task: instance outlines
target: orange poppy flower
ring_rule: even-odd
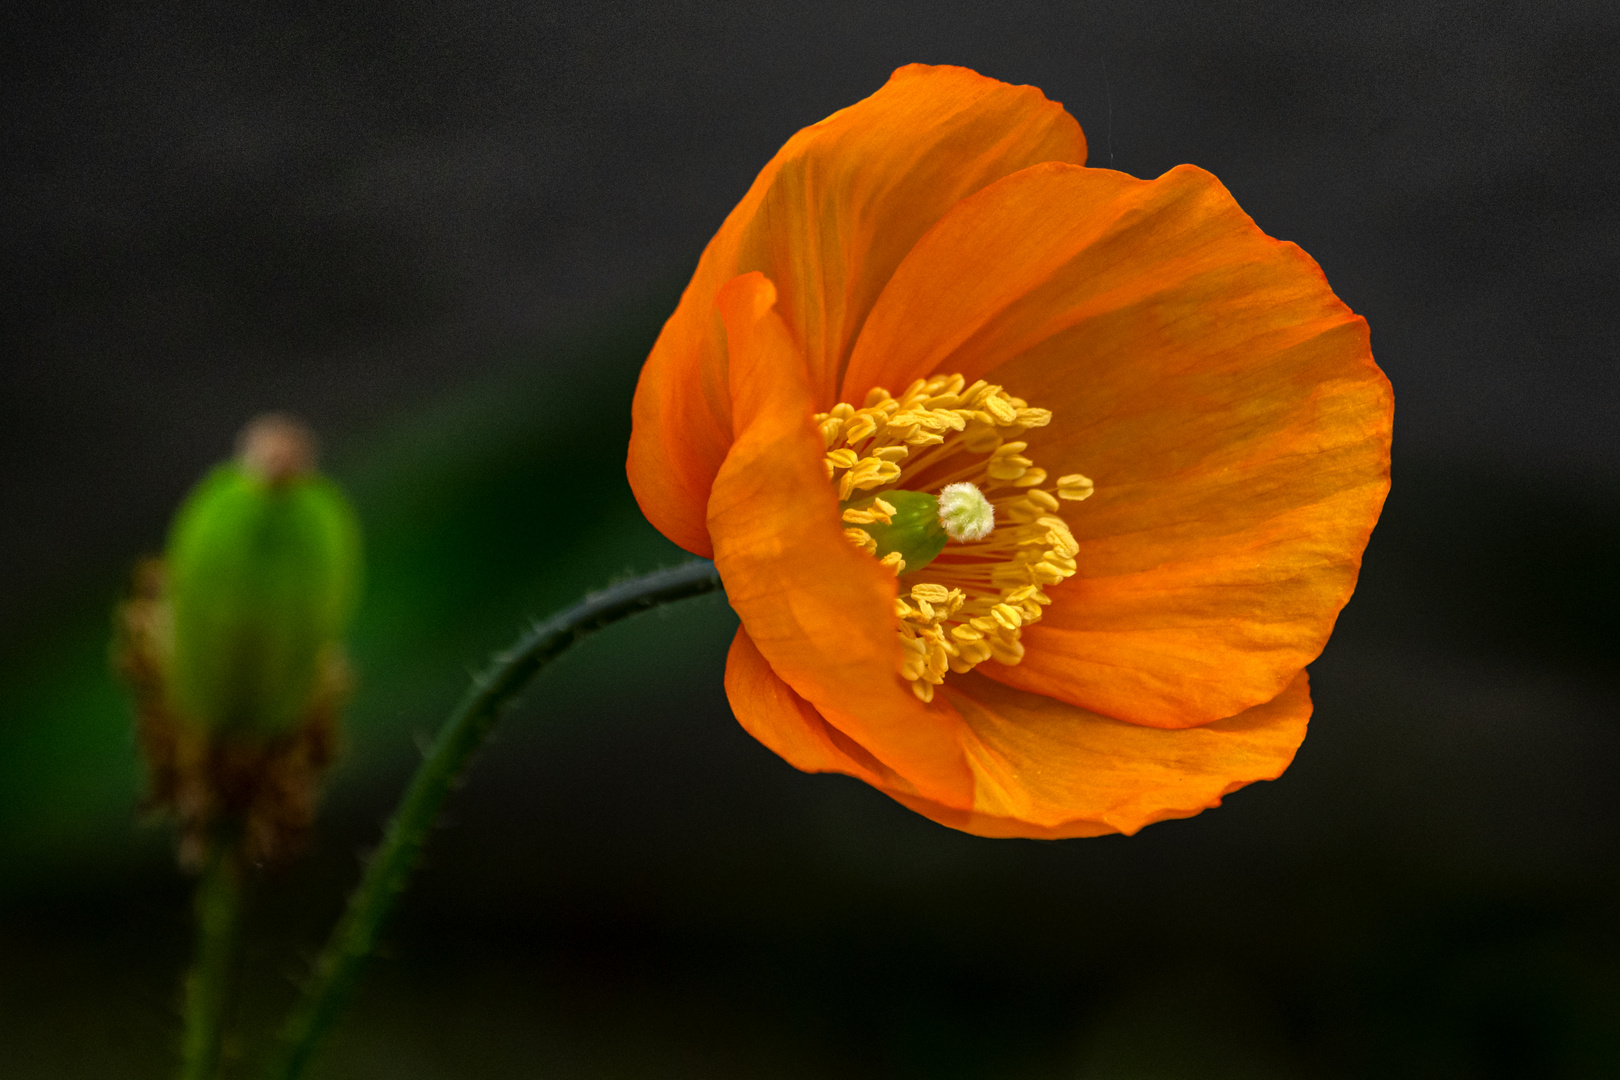
[[[1077,122],[1034,88],[1005,85],[964,69],[909,66],[874,95],[796,134],[773,158],[715,236],[644,367],[635,400],[628,475],[643,512],[667,537],[716,563],[741,625],[728,657],[726,692],[743,727],[799,769],[852,774],[938,822],[984,836],[1064,837],[1133,832],[1154,821],[1194,815],[1239,786],[1280,775],[1301,743],[1311,709],[1306,674],[1354,587],[1361,555],[1388,488],[1392,391],[1370,356],[1366,323],[1337,299],[1308,255],[1261,232],[1211,174],[1183,165],[1150,182],[1084,165],[1086,146]]]

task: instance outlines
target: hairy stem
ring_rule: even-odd
[[[194,904],[197,931],[195,959],[184,983],[183,1029],[180,1080],[213,1080],[218,1070],[224,1022],[229,1003],[241,922],[243,869],[236,844],[217,841],[198,881]]]
[[[302,1074],[320,1040],[340,1012],[362,964],[373,949],[379,930],[412,870],[429,831],[452,787],[499,717],[544,666],[581,638],[625,617],[665,603],[717,591],[722,585],[712,562],[698,561],[612,586],[525,632],[511,648],[497,655],[444,724],[409,785],[341,919],[316,962],[311,980],[282,1031],[279,1051],[268,1074],[274,1080],[294,1080]]]

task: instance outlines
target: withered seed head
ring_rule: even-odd
[[[118,609],[114,660],[135,698],[136,732],[149,777],[144,809],[173,818],[180,832],[179,860],[188,869],[200,869],[216,831],[224,827],[240,834],[244,857],[255,863],[275,863],[296,852],[312,824],[321,783],[337,752],[339,715],[352,683],[342,651],[334,647],[322,655],[319,683],[298,726],[270,740],[229,738],[196,727],[177,718],[166,694],[163,673],[170,623],[165,599],[150,589],[161,580],[161,562],[147,559],[136,571],[136,593]]]

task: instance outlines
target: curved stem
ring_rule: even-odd
[[[194,904],[197,933],[195,959],[185,979],[180,1080],[212,1080],[218,1070],[224,1020],[231,994],[231,983],[241,923],[243,871],[236,844],[222,841],[216,843],[197,885]]]
[[[639,611],[722,588],[713,563],[698,561],[614,585],[529,630],[475,679],[466,697],[449,717],[416,772],[341,919],[314,966],[313,977],[281,1033],[280,1051],[267,1075],[275,1080],[293,1080],[302,1074],[320,1040],[340,1012],[361,965],[372,950],[382,924],[407,879],[444,800],[502,712],[546,664],[586,635]]]

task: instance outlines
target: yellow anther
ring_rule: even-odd
[[[1059,478],[1057,482],[1058,495],[1060,499],[1079,501],[1087,498],[1094,492],[1094,485],[1091,480],[1081,474],[1070,474]]]
[[[1070,558],[1080,550],[1067,524],[1059,517],[1045,516],[1038,519],[1034,524],[1046,529],[1043,539],[1050,543],[1058,554]]]
[[[840,501],[847,501],[855,490],[869,490],[893,483],[900,475],[901,470],[898,465],[872,457],[860,458],[840,479],[839,484]]]
[[[1041,584],[1052,585],[1059,583],[1069,575],[1050,562],[1042,561],[1034,565],[1032,570],[1036,578]]]
[[[826,460],[835,467],[846,469],[853,467],[860,459],[859,455],[853,450],[846,448],[840,448],[829,452],[826,456]]]
[[[858,444],[874,434],[878,426],[876,420],[869,415],[863,413],[856,416],[846,423],[843,433],[844,440],[850,444]]]
[[[870,534],[863,529],[855,528],[843,529],[843,536],[857,547],[875,556],[877,547],[876,542]]]
[[[1004,628],[1010,630],[1015,630],[1021,627],[1023,623],[1022,613],[1017,608],[1005,603],[1001,603],[994,606],[991,611],[992,618]]]
[[[962,666],[956,669],[961,674],[992,656],[992,650],[985,640],[979,640],[962,644],[960,648],[960,661]]]
[[[994,459],[987,469],[988,474],[992,479],[1003,480],[1015,480],[1024,475],[1026,469],[1033,464],[1029,459],[1018,455],[1013,455],[1003,458]]]
[[[861,478],[859,485],[864,489],[891,483],[899,478],[901,470],[897,464],[869,456],[857,464],[854,470]]]
[[[954,414],[944,411],[910,410],[899,413],[889,420],[890,430],[903,431],[919,427],[926,430],[936,432],[944,431],[951,427],[951,420],[955,419]]]
[[[1026,649],[1018,639],[986,638],[992,658],[1003,664],[1014,665],[1020,662],[1024,655]]]
[[[1005,424],[1015,423],[1018,419],[1017,409],[1005,399],[998,395],[985,398],[983,405],[984,411],[988,412],[999,422]]]
[[[1025,494],[1024,499],[1038,509],[1050,512],[1058,510],[1060,505],[1057,499],[1045,491],[1039,490],[1033,490]],[[1044,470],[1041,471],[1044,477]]]
[[[882,557],[879,561],[880,565],[890,569],[897,575],[904,572],[905,562],[900,553],[896,551]]]
[[[845,510],[842,515],[843,522],[854,525],[869,524],[876,522],[891,523],[896,510],[893,505],[879,497],[874,499],[868,508],[850,508]]]
[[[913,599],[938,604],[945,604],[949,598],[951,590],[942,585],[931,583],[922,583],[913,586],[910,593]]]
[[[970,452],[977,454],[989,454],[1001,443],[1001,436],[994,424],[988,421],[976,421],[966,429],[963,446]]]

